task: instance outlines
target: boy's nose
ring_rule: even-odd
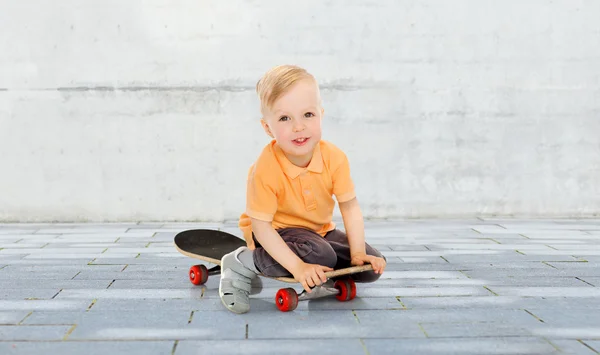
[[[301,122],[296,122],[293,127],[295,132],[297,132],[302,131],[305,127],[303,123]]]

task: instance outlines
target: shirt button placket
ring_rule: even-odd
[[[310,175],[307,173],[303,173],[300,177],[301,188],[305,204],[306,210],[311,210],[316,209],[316,200],[314,194],[312,190],[312,185],[310,179]]]

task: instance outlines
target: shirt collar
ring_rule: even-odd
[[[309,164],[306,168],[300,167],[295,165],[289,161],[285,154],[282,150],[275,142],[273,139],[272,143],[274,152],[284,172],[289,178],[294,179],[304,172],[308,171],[316,173],[322,173],[323,167],[323,160],[320,147],[320,143],[316,145],[313,155]]]

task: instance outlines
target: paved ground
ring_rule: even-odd
[[[268,280],[256,285],[250,314],[236,315],[224,310],[218,297],[218,277],[211,278],[205,286],[192,286],[187,277],[188,268],[196,262],[177,253],[171,242],[178,231],[196,228],[220,228],[240,235],[234,224],[207,225],[189,224],[96,224],[92,225],[52,224],[0,224],[0,354],[32,354],[49,353],[72,354],[211,354],[250,353],[347,354],[548,354],[552,353],[599,354],[600,345],[600,220],[557,220],[553,221],[477,220],[436,221],[367,222],[367,241],[382,251],[388,259],[388,268],[381,280],[373,284],[358,284],[358,298],[346,304],[330,299],[302,302],[293,313],[281,313],[275,308],[273,298],[277,289],[287,285]]]

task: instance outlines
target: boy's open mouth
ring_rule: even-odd
[[[303,138],[298,138],[292,141],[295,145],[300,146],[304,145],[310,139],[306,137],[301,137]]]

